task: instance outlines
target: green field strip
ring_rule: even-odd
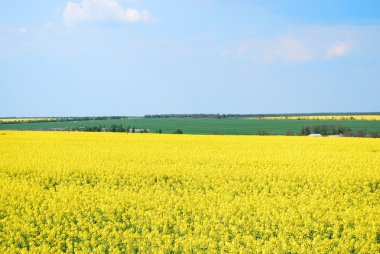
[[[127,127],[141,129],[150,129],[151,133],[161,129],[163,133],[171,133],[180,128],[184,133],[195,134],[256,134],[260,131],[270,134],[283,134],[290,132],[300,133],[302,126],[315,126],[324,124],[329,125],[341,125],[349,128],[353,131],[363,130],[370,132],[380,132],[380,121],[342,120],[275,120],[231,118],[217,119],[206,118],[202,119],[186,118],[131,118],[127,119],[94,120],[78,121],[47,122],[25,123],[0,124],[0,130],[45,130],[55,128],[93,127],[98,126],[104,126],[109,127],[114,124],[121,125],[125,128]]]

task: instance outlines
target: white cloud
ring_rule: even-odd
[[[349,56],[354,54],[358,54],[358,51],[364,50],[364,45],[371,41],[370,36],[378,27],[342,26],[312,26],[287,31],[271,37],[262,37],[258,36],[241,42],[236,51],[238,56],[242,58],[247,58],[257,62],[305,62],[319,60],[332,60],[336,58]]]
[[[239,46],[237,52],[239,57],[244,57],[248,56],[252,57],[254,61],[267,62],[281,61],[296,62],[303,62],[311,60],[313,56],[309,49],[303,41],[296,38],[285,36],[280,36],[280,37],[265,39],[254,39],[249,42],[246,42]]]
[[[145,22],[149,22],[153,20],[153,18],[149,12],[145,10],[141,11],[131,8],[124,9],[117,0],[82,0],[82,3],[75,3],[71,1],[67,2],[63,15],[63,19],[66,25],[70,26],[74,25],[78,23],[96,21],[115,21],[131,23]]]
[[[276,42],[275,53],[273,57],[281,58],[287,60],[297,62],[302,62],[311,60],[313,56],[303,41],[294,38],[288,37],[280,37]]]
[[[346,56],[350,53],[351,47],[347,42],[339,42],[334,45],[326,50],[325,56],[328,60],[329,59]]]

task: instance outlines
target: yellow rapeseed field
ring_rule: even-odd
[[[259,119],[257,118],[263,119],[286,120],[284,119],[293,120],[367,120],[376,121],[380,120],[380,115],[325,115],[323,116],[283,116],[263,117],[249,117],[249,119]]]
[[[5,123],[22,122],[26,122],[43,121],[49,121],[57,119],[55,118],[0,118],[0,123]]]
[[[242,136],[208,136],[110,133],[46,132],[0,132],[0,253],[218,253],[380,253],[380,139]]]

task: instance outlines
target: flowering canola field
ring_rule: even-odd
[[[380,139],[246,136],[209,136],[107,133],[43,132],[9,132],[0,132],[0,253],[360,253],[380,253]]]
[[[376,121],[380,120],[380,115],[329,115],[315,116],[311,115],[313,116],[276,116],[256,117],[250,117],[247,119],[265,119],[284,120],[363,120]]]
[[[49,121],[57,119],[55,118],[0,118],[0,123],[8,123],[19,122],[23,122],[40,121]]]

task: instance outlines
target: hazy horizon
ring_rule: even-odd
[[[72,118],[89,117],[142,117],[150,115],[152,116],[159,115],[203,115],[201,114],[208,115],[219,115],[217,114],[224,115],[290,115],[288,116],[295,115],[314,115],[329,114],[327,115],[338,114],[336,115],[342,114],[346,115],[365,114],[369,115],[372,114],[380,114],[380,112],[291,112],[269,113],[249,113],[245,114],[235,113],[231,113],[227,114],[218,112],[220,113],[149,113],[141,115],[52,115],[46,116],[48,115],[20,116],[15,115],[11,116],[1,116],[0,114],[0,119],[13,118],[39,118],[37,117],[46,118],[67,118],[74,117]]]

